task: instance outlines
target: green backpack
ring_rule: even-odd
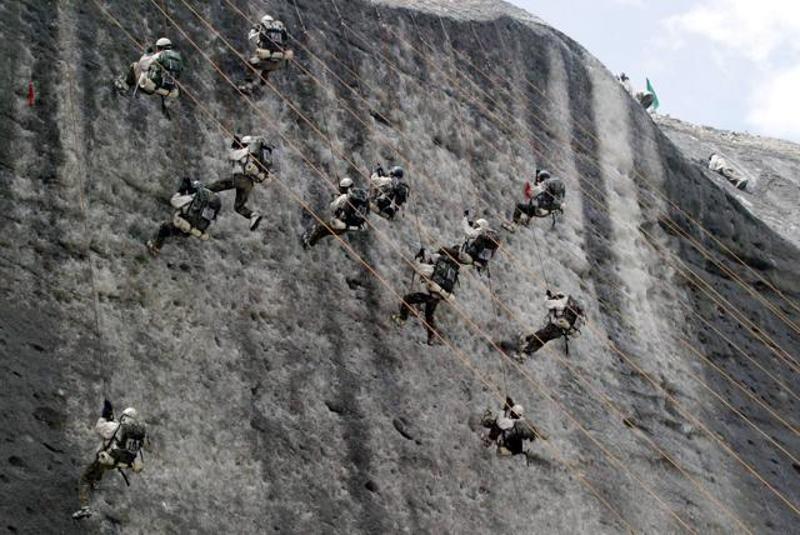
[[[149,76],[151,80],[155,83],[157,88],[171,91],[176,88],[176,80],[182,72],[184,67],[183,60],[181,54],[174,50],[164,50],[159,55],[158,60],[151,65]]]

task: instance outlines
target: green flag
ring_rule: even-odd
[[[647,91],[653,95],[653,102],[651,107],[654,111],[658,109],[660,104],[659,100],[650,80],[646,77],[646,87]]]

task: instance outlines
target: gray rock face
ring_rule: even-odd
[[[713,152],[721,154],[737,173],[748,180],[746,194],[729,189],[723,177],[710,173],[711,177],[736,197],[738,202],[785,239],[797,245],[800,240],[800,200],[797,195],[800,190],[800,146],[794,143],[736,132],[723,131],[694,125],[667,117],[657,117],[658,124],[667,135],[684,153],[688,158],[703,164]]]
[[[190,3],[222,36],[216,35],[180,1],[103,4],[138,41],[169,35],[186,57],[185,93],[166,120],[154,99],[113,97],[109,84],[140,51],[95,2],[2,2],[0,161],[2,420],[0,447],[0,526],[17,533],[518,533],[729,532],[789,533],[796,529],[798,501],[797,369],[800,254],[793,239],[695,164],[690,142],[676,147],[593,57],[560,33],[493,2],[391,2],[293,0],[268,6],[297,39],[297,64],[279,74],[248,104],[191,43],[236,81],[245,69],[225,41],[245,54],[247,22],[226,2]],[[545,220],[507,237],[492,264],[492,281],[464,272],[454,305],[439,307],[438,325],[451,345],[429,348],[417,321],[398,329],[388,321],[410,281],[407,259],[420,247],[458,242],[465,207],[500,225],[538,164],[565,178],[568,189],[566,214],[553,230]],[[170,213],[167,199],[183,174],[210,181],[230,172],[224,158],[230,139],[214,119],[239,132],[263,131],[278,145],[277,184],[258,188],[251,203],[267,215],[257,233],[232,211],[232,194],[224,193],[224,214],[206,241],[170,241],[158,259],[148,258],[143,242]],[[359,182],[378,159],[405,165],[413,189],[410,209],[394,223],[373,218],[374,229],[345,239],[353,253],[331,238],[305,253],[297,238],[312,219],[295,198],[324,213],[332,187],[322,179],[347,174]],[[129,490],[115,473],[106,477],[95,495],[96,516],[73,524],[78,474],[96,451],[92,425],[106,395],[119,406],[135,405],[146,418],[153,442]],[[540,327],[547,284],[580,296],[591,321],[565,357],[561,341],[550,344],[519,368],[490,344]],[[481,445],[475,418],[509,392],[549,439],[532,445],[535,461],[499,457]],[[798,195],[792,167],[773,167],[790,195]],[[262,14],[261,2],[231,1],[253,20]],[[35,83],[37,103],[26,106],[27,81]],[[797,212],[777,203],[790,224],[797,224]]]

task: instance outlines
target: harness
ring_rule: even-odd
[[[151,65],[147,76],[153,81],[158,89],[162,89],[170,92],[176,89],[176,79],[183,70],[183,62],[181,54],[174,50],[163,50],[159,55],[156,61]]]
[[[393,178],[391,183],[386,185],[376,191],[373,201],[382,213],[393,205],[399,210],[406,202],[410,192],[410,187],[405,183],[395,178]]]
[[[361,188],[352,188],[348,194],[347,202],[339,211],[336,217],[340,219],[348,226],[360,226],[365,222],[369,212],[369,202],[367,192]]]
[[[248,145],[248,151],[243,168],[246,175],[252,178],[255,182],[260,183],[265,181],[269,175],[269,170],[272,166],[272,148],[264,143],[260,141],[258,149],[252,150]]]
[[[431,281],[444,291],[451,295],[458,281],[459,269],[458,263],[451,259],[445,254],[441,254],[434,265],[433,273],[431,277]]]
[[[274,52],[282,52],[286,44],[286,34],[285,27],[281,21],[272,21],[269,25],[261,24],[259,28],[259,36],[258,47],[264,49]]]
[[[493,257],[499,245],[498,236],[492,231],[486,231],[471,241],[465,243],[463,249],[473,260],[473,264],[479,271],[486,268],[489,262]]]
[[[120,473],[128,486],[130,485],[128,478],[122,469],[132,467],[137,456],[141,455],[141,450],[143,446],[146,435],[146,430],[144,425],[135,421],[129,422],[120,422],[111,437],[97,453],[98,460],[101,453],[106,452],[113,462],[112,468],[116,468]],[[120,439],[116,439],[121,429],[123,434]]]
[[[561,179],[557,178],[549,178],[546,182],[544,191],[537,196],[537,203],[540,207],[549,211],[556,210],[560,210],[566,191],[565,185]]]
[[[205,187],[202,187],[196,191],[191,202],[190,202],[179,211],[186,221],[193,227],[201,231],[205,231],[216,218],[219,207],[219,199],[215,194]]]
[[[552,314],[556,319],[565,318],[569,325],[568,329],[556,324],[551,320],[550,323],[556,325],[560,330],[565,343],[565,353],[569,356],[569,336],[578,336],[581,332],[580,329],[582,326],[581,322],[585,316],[583,309],[577,301],[570,296],[562,313],[559,315],[556,313]]]

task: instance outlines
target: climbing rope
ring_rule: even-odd
[[[202,50],[198,47],[196,47],[198,50],[199,51],[202,53]],[[471,320],[468,320],[470,319],[465,317],[465,319],[466,319],[471,322]],[[206,57],[210,62],[212,61],[208,58],[207,57],[207,56]],[[224,77],[224,74],[220,71],[218,71],[222,74],[223,74]],[[478,326],[478,331],[480,329]],[[201,18],[202,21],[202,17],[198,17]],[[549,396],[548,396],[549,398],[551,397]],[[489,340],[491,341],[490,338]],[[188,36],[187,37],[188,39]],[[315,130],[316,132],[316,129]],[[498,349],[499,351],[499,348]]]
[[[745,317],[732,305],[726,302],[727,306],[711,295],[705,288],[709,285],[706,283],[703,287],[697,286],[699,290],[716,302],[726,310],[740,323],[744,326],[748,327],[748,331],[762,341],[765,347],[791,366],[798,371],[800,370],[792,357],[776,342],[763,334],[753,323]],[[602,203],[582,187],[579,180],[578,186],[584,194],[590,199],[602,210],[607,210]],[[651,243],[649,243],[657,254],[666,258],[666,254],[668,254],[679,262],[681,262],[674,254],[670,253],[665,253]],[[399,40],[405,43],[413,49],[417,50],[414,45],[407,42],[390,28],[386,28],[388,32],[393,35]],[[479,107],[485,110],[488,116],[496,116],[496,112],[495,114],[479,101],[475,100],[473,102]],[[644,228],[635,228],[634,230],[643,234],[652,242],[652,237]],[[500,109],[499,104],[481,88],[476,86],[477,90],[484,94],[489,99],[496,104],[498,109]],[[441,71],[440,67],[428,59],[428,63],[435,69]],[[453,87],[459,87],[459,85],[450,77],[448,77]],[[528,129],[526,125],[522,125],[537,139],[540,139],[536,134]],[[591,183],[587,184],[599,192],[599,187]],[[420,37],[420,40],[433,50],[433,47]],[[499,127],[506,123],[496,122],[495,124]],[[509,137],[513,137],[513,133],[508,132]],[[357,32],[350,30],[355,36]],[[470,79],[466,80],[474,85]],[[670,264],[673,268],[676,265]],[[388,59],[383,59],[389,63]],[[447,77],[447,73],[442,73]],[[719,297],[725,302],[724,298]],[[423,58],[427,57],[423,54]]]
[[[614,508],[610,506],[606,500],[594,490],[590,483],[580,474],[578,474],[579,480],[588,487],[589,487],[593,494],[603,503],[612,510],[612,512],[620,518],[622,522],[629,526],[629,525],[618,513]],[[336,239],[341,242],[343,246],[348,247],[348,244],[338,236],[336,236]],[[95,0],[95,2],[101,10],[102,10],[109,16],[113,19],[113,16],[111,15],[98,4]],[[185,94],[194,100],[194,97],[189,93],[184,90]],[[213,115],[207,112],[210,118],[215,119]],[[118,26],[122,28],[120,23],[114,19]],[[298,202],[302,203],[301,199],[297,198]],[[220,126],[224,128],[224,126],[220,122]],[[281,184],[286,187],[281,180]],[[320,223],[323,223],[321,219],[319,219]],[[129,35],[128,33],[129,38],[134,39]],[[291,192],[292,191],[287,188],[288,191]],[[568,464],[565,466],[569,466]],[[438,337],[438,333],[437,334]]]

